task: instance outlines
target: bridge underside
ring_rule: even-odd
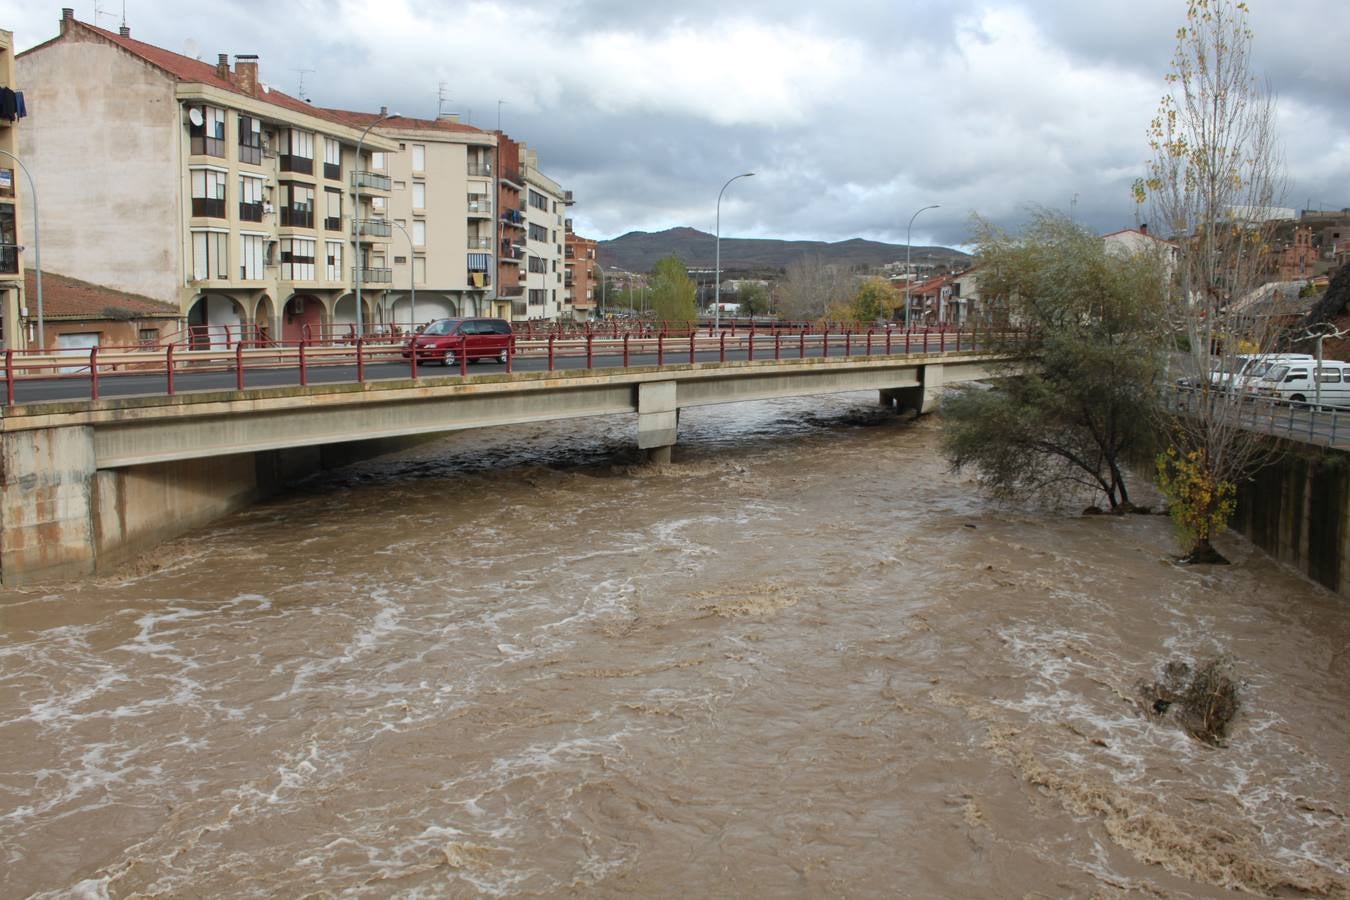
[[[947,383],[987,378],[1001,360],[969,355],[835,360],[763,361],[590,372],[534,373],[268,389],[9,408],[0,424],[0,578],[6,584],[83,576],[107,568],[158,543],[243,506],[328,462],[341,464],[333,449],[342,445],[341,463],[389,451],[393,443],[454,430],[622,413],[638,414],[638,445],[657,460],[668,460],[677,437],[679,409],[713,404],[876,389],[884,404],[930,412]]]

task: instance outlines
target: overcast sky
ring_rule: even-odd
[[[260,54],[262,80],[294,95],[303,73],[305,95],[318,105],[435,116],[442,82],[450,109],[481,128],[502,128],[538,150],[542,169],[575,193],[576,230],[597,239],[686,225],[713,232],[718,189],[732,174],[755,172],[729,187],[722,204],[723,236],[902,241],[912,212],[937,202],[914,222],[914,243],[966,244],[972,212],[1011,226],[1031,203],[1059,209],[1101,232],[1136,224],[1129,188],[1147,156],[1145,129],[1156,110],[1185,0],[975,2],[926,0],[778,0],[771,2],[712,0],[558,0],[552,3],[436,0],[212,0],[125,0],[133,37],[212,61],[218,52]],[[1290,187],[1285,206],[1350,208],[1350,18],[1337,2],[1251,0],[1255,69],[1277,92]],[[61,3],[0,0],[0,27],[12,29],[20,49],[56,35]],[[100,0],[99,25],[115,30],[121,17],[121,0]],[[93,2],[73,3],[78,18],[95,21]]]

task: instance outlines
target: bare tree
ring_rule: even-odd
[[[1240,375],[1247,357],[1272,351],[1276,336],[1267,317],[1256,316],[1241,300],[1262,282],[1262,259],[1275,221],[1272,214],[1284,190],[1283,167],[1275,130],[1275,104],[1270,92],[1250,72],[1251,33],[1245,4],[1231,0],[1188,0],[1186,24],[1179,30],[1166,93],[1148,132],[1153,153],[1146,179],[1135,188],[1147,193],[1155,225],[1173,236],[1177,247],[1173,264],[1174,298],[1168,323],[1183,350],[1183,374],[1195,392],[1182,412],[1168,419],[1173,460],[1184,460],[1192,487],[1184,503],[1213,504],[1211,509],[1190,509],[1191,521],[1206,523],[1189,533],[1191,560],[1217,560],[1209,538],[1225,525],[1224,503],[1236,482],[1272,459],[1274,445],[1242,426],[1247,383]],[[1176,471],[1162,480],[1175,485]]]
[[[820,256],[806,256],[790,264],[787,268],[785,277],[780,286],[779,303],[781,313],[785,318],[802,320],[820,318],[832,303],[849,301],[851,278],[834,265],[825,263]]]

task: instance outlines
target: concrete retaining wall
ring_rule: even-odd
[[[1237,510],[1232,528],[1281,561],[1295,566],[1315,581],[1344,596],[1350,596],[1350,527],[1346,521],[1350,513],[1350,454],[1287,443],[1284,458],[1239,487]]]

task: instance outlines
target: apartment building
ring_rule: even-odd
[[[494,284],[496,232],[494,164],[496,135],[459,122],[454,116],[425,119],[325,110],[329,114],[363,128],[372,126],[373,132],[396,144],[397,152],[385,155],[380,161],[392,183],[387,205],[375,211],[369,227],[392,240],[392,247],[371,263],[392,267],[392,283],[376,316],[401,328],[447,316],[495,314],[491,293]]]
[[[27,89],[28,105],[43,114],[30,117],[20,137],[23,155],[43,191],[43,263],[69,276],[175,305],[191,325],[210,325],[212,343],[253,334],[292,340],[317,336],[357,321],[353,265],[362,266],[362,322],[374,322],[392,280],[386,229],[370,225],[390,200],[389,155],[399,151],[398,142],[265,85],[254,56],[220,54],[214,65],[135,40],[125,26],[115,34],[78,20],[65,8],[57,37],[17,55],[17,70]],[[354,219],[360,223],[360,240],[354,240]]]
[[[564,256],[565,262],[564,293],[563,310],[564,316],[580,321],[592,318],[596,307],[595,282],[598,278],[597,241],[579,236],[573,231],[571,219],[566,219]]]
[[[523,192],[521,211],[525,233],[525,268],[521,274],[523,292],[526,302],[524,318],[556,320],[561,315],[564,274],[563,257],[565,209],[572,203],[571,194],[539,170],[537,153],[521,144],[519,158]]]
[[[5,98],[16,107],[13,115],[0,115],[0,164],[0,348],[22,348],[26,343],[23,314],[25,303],[24,260],[20,248],[23,244],[23,230],[18,179],[22,178],[22,172],[14,158],[20,154],[18,138],[19,122],[15,92],[17,88],[12,32],[0,30],[0,90],[10,92]]]

